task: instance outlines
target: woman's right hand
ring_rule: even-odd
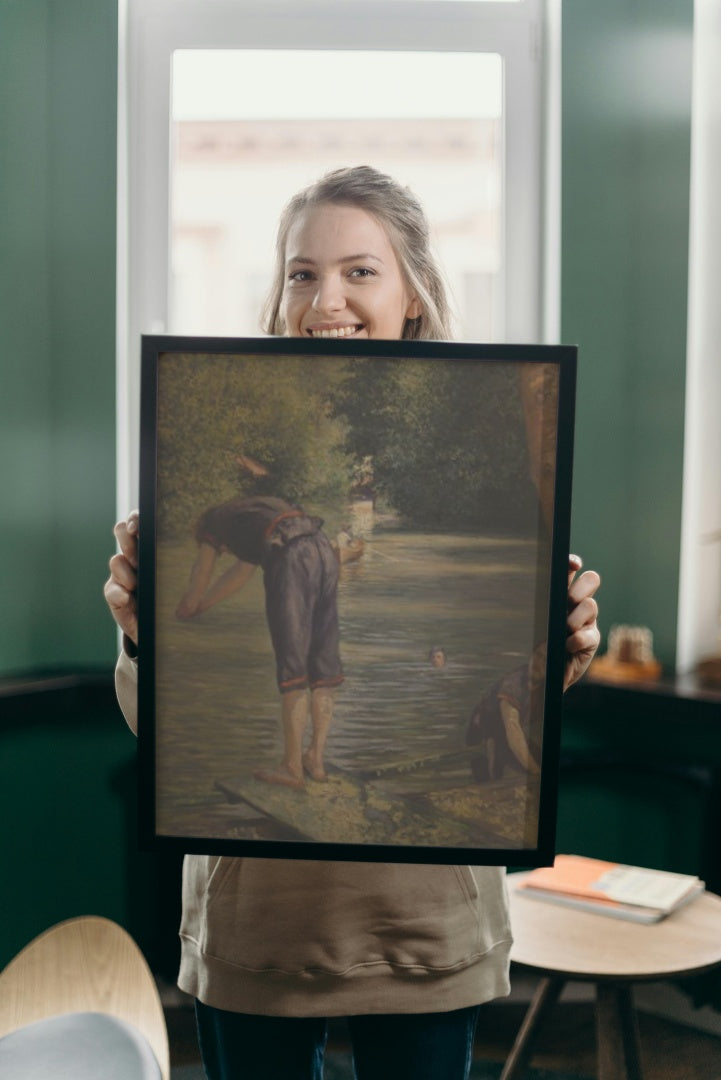
[[[110,575],[104,587],[104,596],[115,621],[125,635],[137,646],[138,640],[137,584],[139,512],[135,510],[129,514],[127,520],[116,523],[113,531],[120,549],[109,561]]]

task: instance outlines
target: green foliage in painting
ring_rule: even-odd
[[[157,515],[160,532],[167,537],[188,534],[202,510],[239,495],[266,492],[307,507],[336,507],[340,514],[359,486],[397,512],[408,525],[430,531],[448,530],[533,532],[537,525],[537,502],[530,478],[527,445],[516,367],[505,364],[363,358],[341,361],[332,358],[217,356],[190,354],[160,360],[157,433],[159,458]],[[248,459],[262,467],[263,475],[254,475],[242,461]]]
[[[188,533],[203,510],[233,497],[262,492],[275,494],[295,503],[328,503],[347,497],[351,465],[343,446],[344,424],[331,414],[328,398],[332,378],[301,359],[216,356],[207,364],[207,358],[196,354],[160,360],[157,433],[159,459],[157,509],[159,528],[166,537]],[[244,456],[266,469],[266,475],[256,477],[241,463]],[[173,365],[166,378],[164,364]]]
[[[376,492],[414,526],[430,529],[536,529],[536,498],[530,480],[527,443],[516,369],[506,364],[445,363],[431,360],[400,362],[367,359],[356,361],[335,397],[335,410],[348,423],[347,448],[357,461],[371,457]]]

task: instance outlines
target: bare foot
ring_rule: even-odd
[[[285,766],[281,765],[276,769],[256,769],[253,773],[254,777],[269,783],[286,786],[296,789],[303,789],[305,785],[303,778],[297,776],[289,771]]]
[[[306,752],[302,758],[303,768],[308,776],[315,781],[321,782],[325,782],[328,778],[327,774],[323,768],[315,766],[311,758],[309,753]]]

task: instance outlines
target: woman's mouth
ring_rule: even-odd
[[[346,338],[354,335],[364,328],[364,324],[353,324],[353,325],[330,327],[309,328],[307,332],[312,338]]]

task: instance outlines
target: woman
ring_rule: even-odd
[[[182,954],[179,986],[196,998],[201,1051],[209,1080],[320,1078],[328,1016],[347,1016],[349,1021],[358,1080],[461,1080],[468,1075],[478,1006],[508,992],[510,932],[503,868],[287,861],[186,856],[183,883]],[[449,310],[441,277],[430,253],[427,222],[420,204],[408,190],[369,167],[337,170],[295,197],[284,211],[279,228],[275,279],[267,307],[265,329],[272,334],[309,337],[444,339],[450,337]],[[135,513],[114,529],[121,553],[113,557],[105,596],[126,640],[117,671],[118,696],[129,723],[135,725],[137,616],[135,599],[138,519]],[[592,571],[577,576],[582,562],[570,557],[566,687],[582,676],[598,646],[596,591],[600,579]]]

